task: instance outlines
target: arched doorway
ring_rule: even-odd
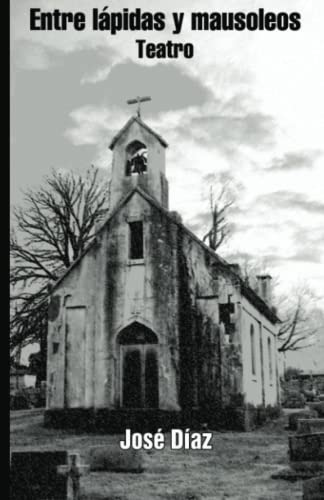
[[[118,337],[118,342],[120,349],[120,388],[121,406],[127,408],[158,408],[159,403],[158,364],[158,340],[155,334],[145,326],[136,322],[123,330]]]

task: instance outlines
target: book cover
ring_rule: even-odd
[[[324,6],[317,0],[156,1],[12,0],[10,4],[11,44],[11,141],[10,404],[12,451],[12,498],[21,498],[65,498],[182,499],[302,498],[312,486],[321,494],[320,470],[323,475],[324,319],[323,88]]]

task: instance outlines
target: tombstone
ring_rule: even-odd
[[[299,479],[309,479],[323,474],[324,470],[324,432],[312,432],[308,433],[298,434],[289,437],[289,458],[290,460],[289,467],[282,470],[270,476],[274,479],[282,479],[291,481],[295,481]],[[313,420],[309,419],[302,420],[299,420],[299,425],[312,425]],[[314,419],[318,421],[320,419]]]
[[[89,455],[90,471],[101,471],[124,472],[141,473],[144,469],[144,453],[140,450],[129,449],[127,450],[122,450],[118,444],[112,444],[114,445],[109,445],[93,447],[89,451]]]
[[[324,432],[324,418],[318,419],[320,418],[315,418],[313,419],[298,419],[297,424],[297,433],[300,434],[306,434],[320,432]]]
[[[308,404],[309,408],[314,411],[317,412],[317,416],[320,418],[324,418],[324,401],[318,401],[320,402],[316,402],[310,403]]]
[[[319,461],[324,461],[324,432],[317,432],[319,433],[301,434],[289,437],[289,453],[291,461],[302,461],[306,460]]]
[[[310,479],[303,482],[303,500],[323,500],[324,496],[324,475],[321,475],[321,476]]]
[[[68,455],[66,451],[25,451],[23,452],[12,452],[11,457],[10,484],[10,496],[11,500],[31,500],[42,499],[61,500],[67,498],[67,482],[65,478],[57,475],[57,466],[67,463]]]
[[[290,414],[288,420],[288,429],[292,431],[296,431],[297,429],[297,421],[300,419],[310,419],[317,418],[318,416],[315,410],[303,410],[305,411],[295,412]]]
[[[289,437],[289,450],[290,464],[291,468],[297,471],[306,471],[315,475],[324,470],[324,432],[319,433],[299,434]]]
[[[89,472],[89,465],[81,465],[80,460],[80,454],[73,452],[75,453],[69,453],[67,465],[59,465],[57,468],[57,474],[63,476],[67,482],[67,500],[79,500],[80,496],[80,477],[84,474]]]
[[[67,451],[25,451],[23,452],[12,452],[11,457],[10,484],[10,496],[11,500],[77,500],[78,498],[74,492],[79,489],[76,485],[76,471],[74,467],[74,474],[70,472],[71,467],[71,460],[75,462],[75,467],[80,466],[74,458],[75,454],[70,455]],[[60,467],[64,467],[70,473],[65,474],[60,471]],[[84,471],[80,467],[80,474]]]

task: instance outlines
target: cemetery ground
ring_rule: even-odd
[[[164,499],[168,500],[233,499],[239,500],[302,499],[302,481],[291,482],[272,479],[271,475],[288,466],[288,432],[285,428],[287,415],[252,432],[213,432],[213,450],[189,451],[171,451],[169,445],[169,434],[164,450],[144,452],[145,458],[145,470],[141,473],[94,472],[82,477],[82,500],[121,500]],[[83,434],[44,428],[42,412],[38,410],[11,412],[11,451],[38,450],[79,450],[83,463],[88,463],[88,454],[91,447],[118,443],[123,435]]]

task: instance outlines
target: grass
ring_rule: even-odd
[[[123,473],[93,472],[82,478],[82,500],[149,500],[154,499],[177,500],[223,500],[227,499],[240,500],[302,499],[302,484],[300,480],[295,483],[271,479],[271,474],[288,466],[288,433],[284,430],[285,420],[281,419],[254,432],[242,433],[227,433],[213,432],[213,450],[189,451],[171,451],[168,434],[164,450],[145,453],[145,471],[140,474]],[[42,416],[37,412],[13,412],[11,422],[11,451],[60,449],[79,450],[86,463],[89,446],[119,443],[121,435],[80,434],[64,431],[45,429],[42,424]]]

